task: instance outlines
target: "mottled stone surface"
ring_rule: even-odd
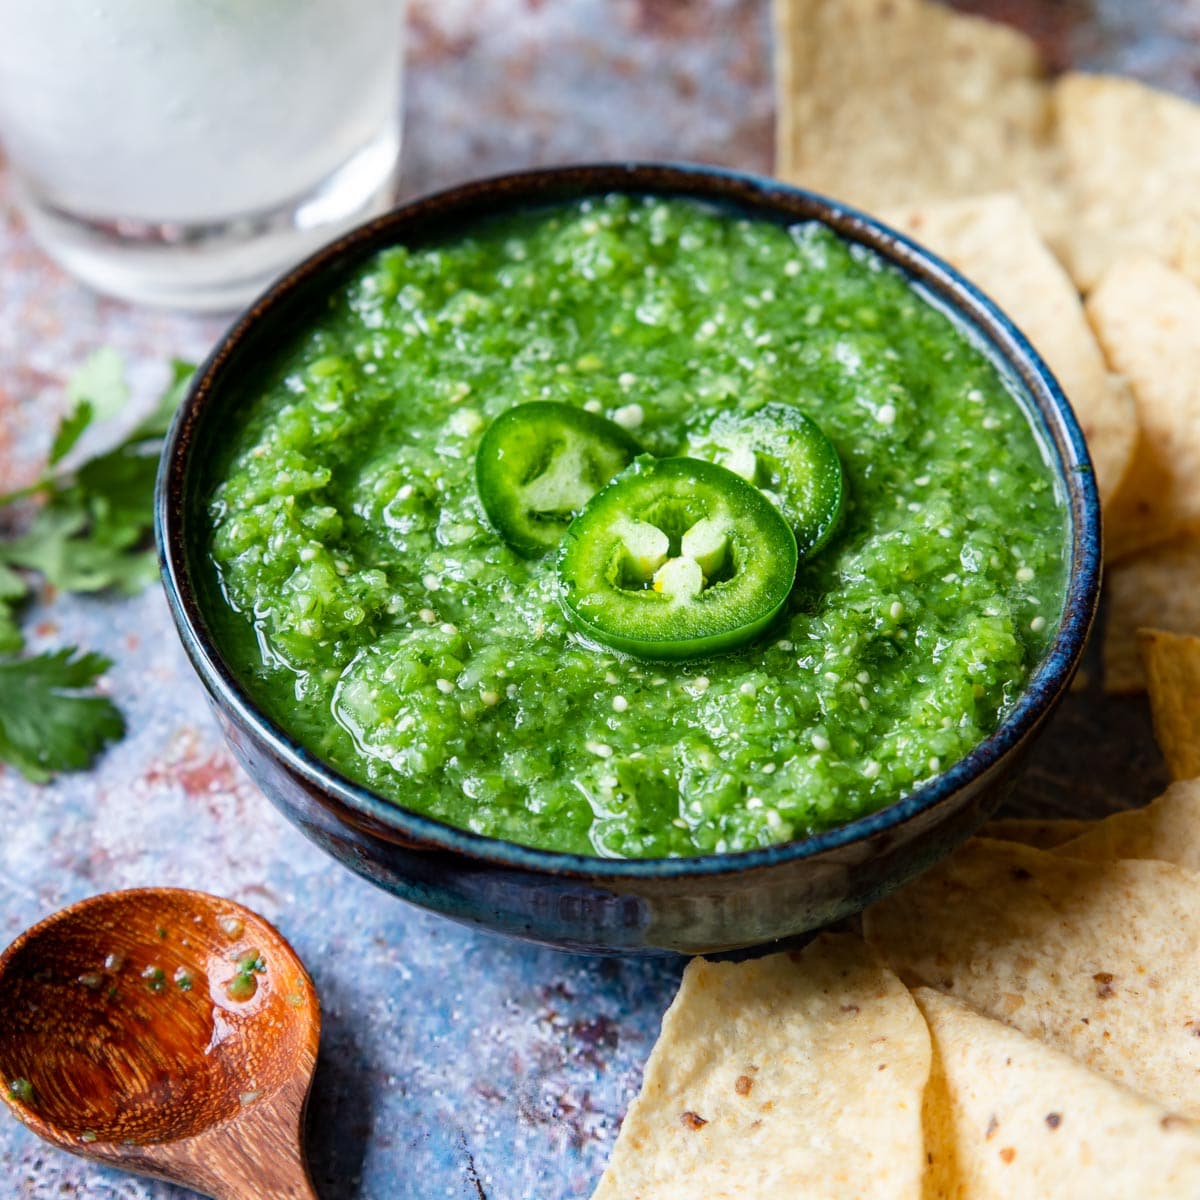
[[[201,888],[235,897],[279,924],[309,965],[323,1000],[326,1030],[311,1111],[311,1162],[322,1197],[391,1200],[442,1197],[501,1200],[587,1196],[600,1170],[676,982],[678,963],[575,958],[469,931],[405,906],[344,872],[279,817],[229,759],[179,647],[159,592],[130,600],[45,598],[28,618],[33,648],[78,642],[115,658],[106,685],[128,719],[130,733],[94,770],[38,789],[0,767],[0,943],[63,904],[106,889],[155,883]],[[689,158],[769,170],[772,129],[769,4],[757,0],[422,0],[412,6],[403,191],[407,196],[471,176],[539,163],[630,157]],[[68,371],[98,345],[115,345],[127,355],[138,403],[149,402],[171,356],[201,357],[220,332],[221,321],[151,313],[94,297],[65,277],[32,246],[10,205],[7,176],[0,165],[0,490],[29,481],[45,453]],[[1123,70],[1196,95],[1200,15],[1194,2],[974,0],[960,7],[1003,15],[1033,30],[1054,61]],[[1023,810],[1098,812],[1149,798],[1162,776],[1143,701],[1105,702],[1092,688],[1071,697],[1040,748],[1015,804]],[[160,1200],[185,1194],[176,1188],[129,1179],[49,1150],[12,1120],[0,1119],[0,1193],[20,1197]]]

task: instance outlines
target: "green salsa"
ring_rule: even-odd
[[[821,831],[892,803],[948,767],[994,730],[1015,701],[1058,626],[1065,582],[1066,512],[1043,447],[989,356],[899,272],[815,222],[787,228],[683,202],[620,195],[484,222],[469,236],[420,248],[390,247],[358,270],[247,389],[209,492],[214,621],[220,644],[267,715],[344,774],[402,805],[479,833],[546,848],[607,856],[645,857],[745,850]],[[492,527],[477,494],[475,457],[484,431],[500,413],[535,400],[577,406],[616,422],[651,456],[681,456],[706,439],[718,414],[787,404],[804,410],[835,446],[845,473],[841,518],[830,540],[801,563],[781,614],[755,642],[706,659],[662,663],[623,655],[582,639],[566,618],[554,554],[518,554]]]

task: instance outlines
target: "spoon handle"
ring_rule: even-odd
[[[321,1200],[307,1178],[271,1179],[267,1170],[261,1177],[228,1181],[214,1200]]]
[[[320,1200],[309,1178],[302,1145],[302,1102],[286,1087],[283,1093],[254,1106],[244,1117],[205,1134],[193,1144],[191,1153],[202,1163],[202,1176],[193,1176],[195,1187],[203,1179],[204,1186],[199,1187],[217,1200]]]

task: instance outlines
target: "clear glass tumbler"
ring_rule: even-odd
[[[245,303],[275,275],[342,229],[387,206],[393,195],[400,146],[403,0],[0,0],[0,137],[12,170],[15,194],[36,239],[61,264],[98,290],[136,301],[199,310],[226,310]]]

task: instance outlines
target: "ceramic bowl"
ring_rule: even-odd
[[[157,528],[165,589],[180,636],[236,757],[275,805],[306,834],[343,864],[399,896],[458,920],[565,948],[626,953],[643,951],[712,952],[765,943],[812,930],[860,909],[920,873],[966,838],[999,804],[1015,769],[1069,684],[1093,621],[1100,576],[1099,504],[1083,437],[1061,389],[1031,346],[997,307],[943,262],[877,221],[827,199],[764,178],[683,165],[634,164],[547,169],[477,182],[409,203],[339,239],[283,277],[235,322],[196,377],[166,442],[157,495]],[[204,465],[226,429],[239,380],[286,341],[346,276],[381,248],[452,236],[493,214],[611,192],[687,197],[758,218],[787,224],[815,219],[898,266],[977,335],[992,355],[1047,445],[1069,512],[1069,576],[1059,633],[1001,726],[959,762],[897,803],[828,832],[764,849],[683,859],[619,861],[544,851],[472,834],[399,807],[346,778],[295,742],[260,711],[219,648],[201,602],[205,532]]]

